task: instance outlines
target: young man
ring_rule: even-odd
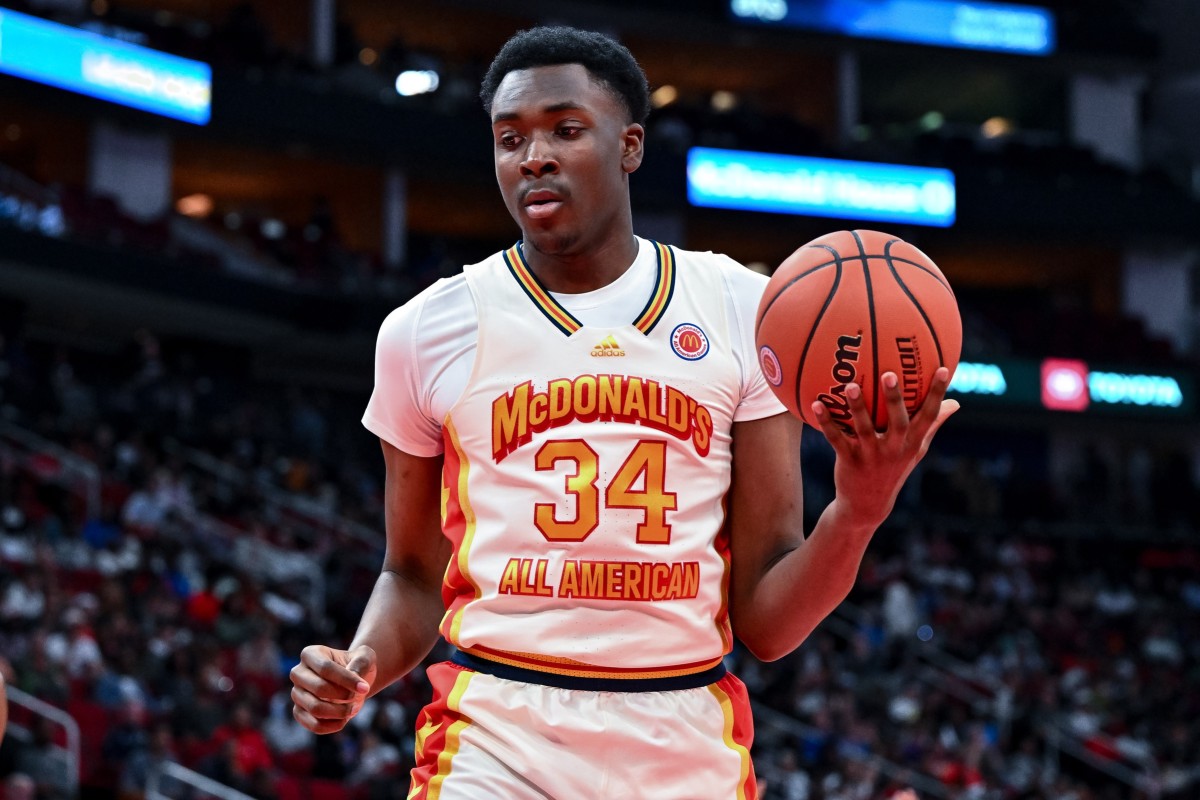
[[[648,101],[646,78],[628,50],[604,36],[566,28],[539,28],[514,35],[491,64],[481,94],[492,123],[497,182],[523,237],[517,245],[435,285],[388,317],[380,329],[375,386],[363,423],[381,438],[387,467],[385,564],[349,650],[310,646],[293,672],[295,717],[318,734],[340,730],[366,699],[419,664],[440,634],[456,648],[453,659],[428,670],[436,696],[418,720],[411,798],[755,798],[749,753],[752,731],[745,689],[722,665],[735,635],[759,658],[775,659],[793,650],[849,592],[868,540],[890,511],[900,487],[956,403],[942,400],[949,377],[943,369],[921,411],[909,420],[893,375],[886,393],[891,426],[877,434],[854,385],[848,388],[857,436],[846,436],[822,414],[823,430],[837,451],[836,497],[807,539],[803,536],[799,455],[801,426],[772,396],[756,365],[752,325],[765,280],[723,256],[690,252],[640,239],[633,232],[627,177],[640,166]]]

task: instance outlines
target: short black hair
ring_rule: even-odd
[[[649,86],[644,72],[630,51],[623,45],[606,35],[565,26],[543,26],[520,31],[508,40],[491,63],[482,82],[480,96],[485,110],[490,114],[495,94],[504,77],[510,72],[537,67],[581,63],[595,80],[614,94],[626,107],[631,121],[644,124],[650,111]]]

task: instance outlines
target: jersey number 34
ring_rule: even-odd
[[[558,518],[558,503],[535,503],[535,526],[550,541],[583,541],[598,527],[600,510],[599,456],[583,439],[549,440],[535,454],[535,468],[540,471],[555,471],[560,462],[570,462],[575,469],[565,476],[565,492],[575,500],[575,518],[566,520]],[[640,439],[604,491],[604,502],[607,508],[640,509],[644,512],[644,520],[637,525],[636,542],[644,544],[668,544],[672,526],[666,522],[667,512],[677,510],[677,494],[665,489],[666,442]]]

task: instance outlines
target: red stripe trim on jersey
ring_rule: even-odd
[[[750,755],[753,739],[752,711],[744,685],[732,675],[727,675],[719,681],[708,688],[720,705],[724,718],[723,738],[726,746],[738,754],[741,762],[741,769],[736,794],[737,800],[757,800],[758,796],[755,776]]]
[[[569,336],[581,328],[582,324],[553,298],[549,291],[545,289],[529,267],[524,258],[520,243],[504,252],[504,259],[510,271],[526,294],[549,320],[553,324],[561,331]]]
[[[473,647],[460,647],[463,651],[477,657],[504,664],[552,674],[593,678],[636,679],[673,677],[697,673],[712,669],[723,661],[720,657],[703,661],[657,668],[625,668],[598,666],[564,658],[524,653],[501,651],[477,645]]]
[[[721,603],[714,618],[714,622],[718,630],[725,653],[732,651],[733,637],[731,623],[728,612],[729,608],[729,586],[731,578],[731,549],[729,525],[725,507],[726,503],[723,496],[722,501],[722,510],[725,521],[714,540],[714,549],[722,560],[723,570],[720,586],[721,598]]]
[[[464,453],[452,420],[447,416],[443,425],[444,453],[442,484],[442,525],[444,534],[451,541],[453,550],[443,580],[443,603],[447,609],[440,626],[441,636],[457,646],[464,608],[472,601],[482,596],[481,589],[471,576],[468,562],[469,554],[476,528],[476,517],[469,500],[468,489],[469,461]]]
[[[646,306],[633,324],[645,334],[649,334],[663,316],[672,296],[675,282],[676,266],[673,250],[668,246],[653,242],[656,251],[658,268],[655,287]]]

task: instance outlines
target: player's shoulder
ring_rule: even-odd
[[[473,316],[474,303],[463,272],[438,280],[389,313],[381,325],[380,338],[395,336],[411,337],[417,331],[431,325],[437,325],[437,321]]]
[[[711,271],[721,279],[732,294],[740,296],[746,295],[755,297],[755,302],[764,290],[769,278],[765,275],[746,266],[726,254],[709,251],[694,251],[673,247],[681,264],[696,265]]]

